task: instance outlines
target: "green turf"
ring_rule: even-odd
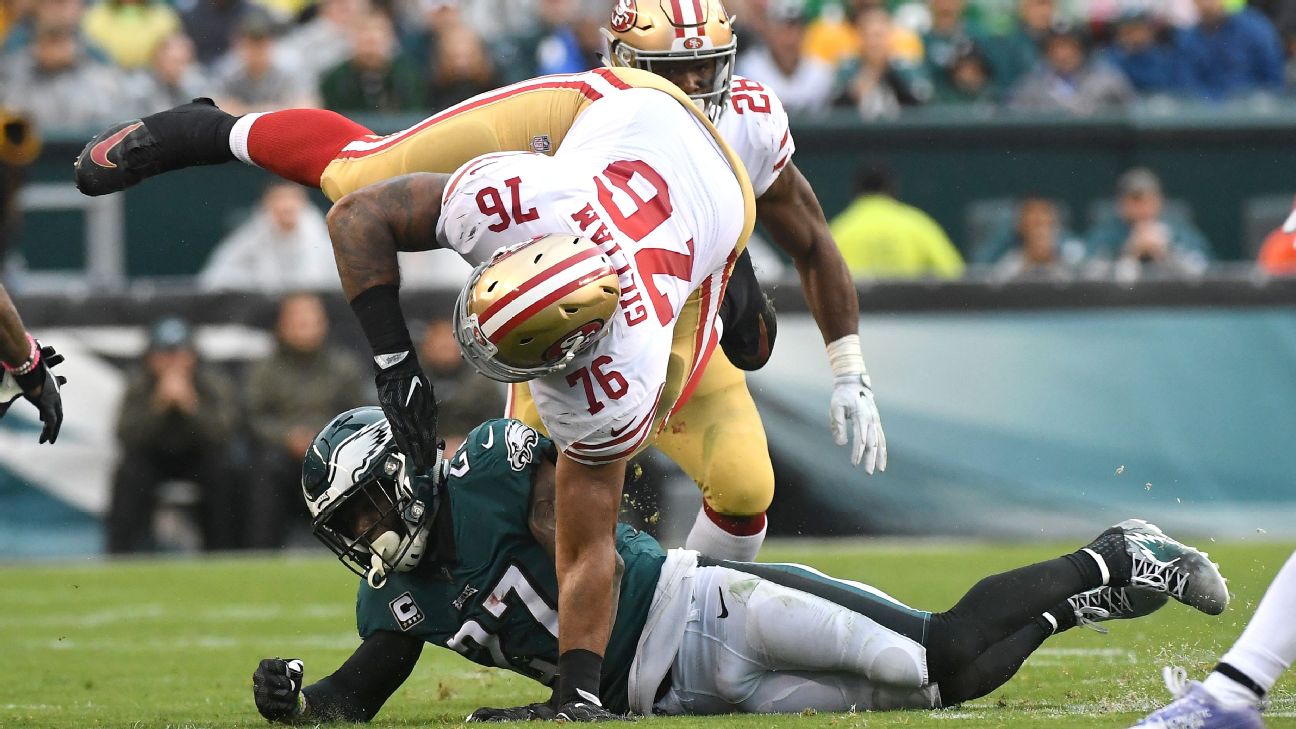
[[[353,619],[354,580],[332,559],[285,558],[123,562],[0,567],[0,727],[264,727],[251,701],[250,676],[261,656],[304,658],[308,681],[332,671],[357,644]],[[1211,619],[1176,603],[1141,621],[1110,623],[1110,636],[1075,630],[1046,644],[1011,682],[990,696],[954,710],[834,715],[650,720],[669,729],[706,726],[745,727],[1124,727],[1166,697],[1158,672],[1162,664],[1183,664],[1199,678],[1241,630],[1270,579],[1292,551],[1292,544],[1245,543],[1208,545],[1230,579],[1235,601],[1225,615]],[[764,560],[805,562],[834,575],[867,581],[920,608],[946,608],[980,576],[1058,554],[1060,547],[912,543],[880,544],[831,542],[768,545]],[[378,726],[454,725],[476,706],[526,703],[544,698],[545,690],[510,674],[481,669],[443,650],[429,649],[411,678],[373,723]],[[1280,683],[1269,718],[1270,727],[1296,727],[1296,698],[1286,688]]]

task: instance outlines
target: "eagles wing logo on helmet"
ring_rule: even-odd
[[[618,0],[613,12],[612,18],[610,22],[610,27],[617,32],[626,32],[635,26],[638,17],[637,4],[636,0]]]
[[[522,471],[533,459],[533,449],[538,443],[538,433],[533,429],[518,421],[509,421],[506,426],[505,433],[505,440],[507,445],[508,459],[511,468],[516,471]]]

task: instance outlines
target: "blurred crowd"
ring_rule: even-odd
[[[192,546],[212,550],[281,548],[308,539],[309,523],[301,497],[300,462],[316,433],[340,411],[374,403],[373,385],[358,354],[329,345],[330,320],[323,302],[315,293],[282,290],[274,328],[274,345],[267,357],[235,368],[203,360],[190,323],[176,317],[163,317],[150,327],[145,353],[130,369],[116,424],[120,456],[113,480],[105,531],[107,552],[126,553],[178,547],[156,528],[160,507],[184,506],[197,537]],[[503,387],[477,374],[460,356],[449,319],[435,319],[411,327],[425,371],[434,385],[440,405],[438,432],[452,453],[474,426],[504,412]]]
[[[542,74],[579,71],[599,65],[612,0],[0,0],[0,105],[23,111],[47,127],[79,129],[167,108],[197,96],[210,96],[231,112],[319,105],[346,113],[427,113],[506,83]],[[1216,101],[1287,94],[1296,79],[1296,4],[1271,0],[915,0],[729,0],[740,35],[739,72],[773,87],[793,114],[812,114],[835,108],[855,109],[865,118],[884,118],[924,105],[955,105],[1088,114],[1144,98]]]
[[[1056,280],[1105,279],[1132,281],[1148,276],[1192,277],[1204,273],[1215,258],[1210,242],[1193,223],[1190,206],[1166,195],[1160,177],[1151,169],[1141,167],[1128,170],[1115,181],[1113,197],[1092,202],[1081,222],[1064,203],[1041,194],[1028,194],[1020,198],[982,201],[969,206],[969,223],[961,253],[945,230],[925,212],[899,200],[898,180],[884,167],[865,167],[856,178],[854,200],[829,226],[855,278],[960,278],[972,263],[980,274],[999,279],[1039,278]],[[1268,215],[1269,219],[1257,261],[1261,269],[1275,275],[1296,275],[1296,234],[1282,229],[1289,201],[1284,197]]]

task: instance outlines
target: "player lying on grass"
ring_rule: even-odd
[[[947,612],[912,610],[871,586],[832,578],[802,565],[719,562],[686,550],[664,550],[653,538],[622,524],[617,531],[619,571],[617,607],[600,688],[606,707],[614,712],[683,714],[940,707],[981,697],[1007,681],[1046,638],[1082,622],[1143,616],[1161,607],[1170,596],[1212,615],[1224,610],[1228,597],[1221,575],[1203,553],[1177,542],[1143,521],[1129,520],[1107,530],[1085,547],[1065,556],[983,579]],[[439,463],[434,478],[412,479],[380,410],[371,406],[342,413],[316,437],[303,463],[303,488],[316,536],[360,575],[356,622],[364,642],[336,672],[303,688],[300,660],[263,659],[252,678],[257,709],[270,721],[370,720],[409,675],[425,642],[447,647],[482,665],[508,668],[552,687],[558,655],[553,510],[555,445],[517,420],[492,420],[476,428],[451,460]],[[470,721],[552,718],[551,703],[474,711]]]
[[[63,420],[60,386],[66,382],[66,377],[52,375],[48,369],[63,361],[63,356],[56,353],[52,347],[44,347],[27,332],[17,310],[4,287],[0,284],[0,417],[4,416],[10,406],[20,397],[24,397],[37,408],[43,425],[39,443],[55,443]]]

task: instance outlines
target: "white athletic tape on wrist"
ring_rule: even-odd
[[[830,367],[835,378],[854,376],[866,376],[867,372],[862,352],[859,335],[853,334],[839,338],[826,346]]]

